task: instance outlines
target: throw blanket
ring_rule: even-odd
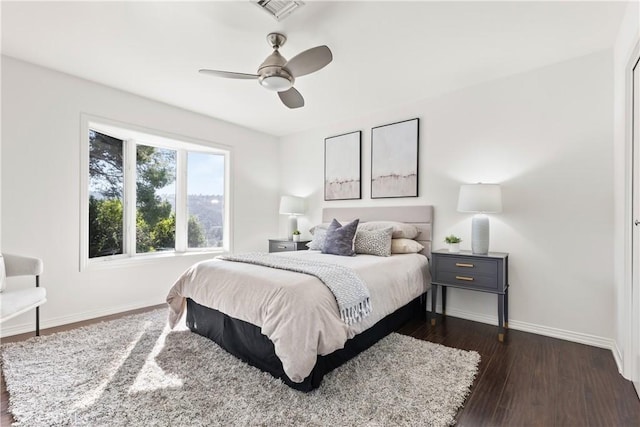
[[[324,283],[332,292],[337,302],[342,321],[349,325],[358,322],[370,314],[372,309],[370,300],[369,291],[365,284],[351,268],[322,262],[285,257],[261,253],[248,253],[244,254],[223,256],[217,258],[229,261],[248,263],[311,275],[316,277]]]

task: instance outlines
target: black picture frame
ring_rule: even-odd
[[[372,128],[371,133],[371,199],[384,198],[418,197],[419,167],[419,117]]]
[[[361,184],[361,151],[362,131],[356,131],[325,138],[324,169],[324,201],[362,199]]]

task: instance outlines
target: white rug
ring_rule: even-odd
[[[380,426],[415,425],[446,426],[454,423],[457,410],[462,406],[475,377],[480,357],[478,353],[454,349],[394,333],[354,359],[327,375],[319,389],[307,394],[290,389],[280,381],[236,359],[211,341],[187,330],[167,331],[165,310],[158,310],[57,334],[2,346],[2,367],[10,397],[10,410],[19,426],[82,425],[93,426],[212,426],[283,425]]]

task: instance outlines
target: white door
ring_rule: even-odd
[[[633,340],[632,345],[633,351],[632,372],[634,385],[639,396],[640,396],[640,58],[633,67],[633,111],[632,115],[633,137],[633,165],[632,188],[632,221],[635,223],[631,226],[632,232],[632,296],[633,300],[632,307],[632,334]]]

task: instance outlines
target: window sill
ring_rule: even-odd
[[[142,254],[131,257],[123,256],[115,258],[111,257],[84,260],[81,266],[81,271],[87,271],[111,269],[119,269],[157,263],[157,262],[186,257],[191,258],[195,257],[210,258],[220,255],[226,254],[229,252],[222,249],[214,250],[197,250],[185,252],[162,252],[150,254]]]

